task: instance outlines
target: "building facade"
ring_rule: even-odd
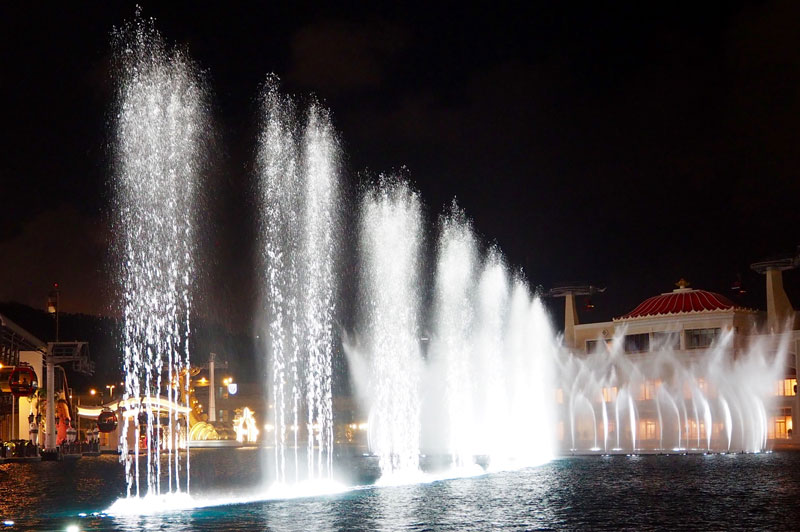
[[[563,449],[575,451],[696,449],[701,450],[756,450],[798,445],[800,439],[792,427],[800,409],[800,397],[797,393],[797,372],[800,343],[797,316],[783,290],[780,268],[763,268],[767,278],[767,313],[741,307],[720,294],[692,288],[682,279],[675,290],[648,298],[628,313],[607,322],[578,324],[574,295],[586,292],[562,290],[557,295],[567,297],[563,343],[572,356],[562,369],[562,383],[556,392],[561,414],[557,431]]]
[[[45,343],[23,328],[0,313],[0,377],[7,382],[10,376],[8,371],[19,365],[21,361],[31,365],[36,373],[40,385],[42,381],[42,360],[47,347]],[[0,441],[6,441],[28,438],[28,416],[32,410],[30,398],[26,397],[15,398],[12,394],[5,390],[0,393]]]

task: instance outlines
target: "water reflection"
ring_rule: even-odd
[[[800,453],[780,453],[757,455],[575,457],[556,460],[540,467],[480,476],[404,486],[358,488],[336,495],[302,499],[265,501],[125,518],[90,516],[78,518],[78,512],[91,512],[106,507],[122,493],[123,475],[115,457],[88,458],[72,463],[7,464],[0,466],[0,515],[16,522],[15,529],[64,529],[73,522],[85,530],[265,530],[286,531],[325,530],[441,530],[620,529],[655,530],[680,528],[793,530],[800,516],[796,502],[800,496]],[[192,456],[194,474],[199,474],[197,488],[207,494],[231,489],[222,483],[245,477],[258,461],[257,452],[211,452]],[[214,482],[214,462],[228,470],[218,470],[220,482]]]

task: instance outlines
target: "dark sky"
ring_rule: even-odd
[[[393,10],[351,5],[336,10],[307,6],[284,11],[269,3],[208,6],[192,3],[140,1],[144,17],[153,17],[166,40],[184,46],[208,76],[219,148],[209,180],[210,197],[198,289],[201,312],[226,323],[247,327],[256,299],[253,279],[254,225],[252,158],[256,133],[256,98],[268,72],[279,74],[287,91],[303,96],[313,93],[330,107],[345,149],[347,189],[355,192],[361,175],[404,167],[423,196],[430,221],[456,196],[487,243],[496,242],[513,265],[523,268],[531,284],[549,287],[561,281],[589,281],[609,287],[586,320],[608,319],[631,309],[647,296],[670,290],[681,276],[696,286],[731,295],[730,284],[740,275],[748,291],[741,303],[763,308],[763,278],[748,270],[749,263],[775,253],[792,252],[800,241],[800,180],[800,2],[735,2],[581,7],[562,2],[537,3],[518,11],[490,5],[470,12],[462,3],[436,9],[399,5]],[[60,3],[55,7],[0,7],[0,89],[4,140],[0,154],[0,301],[15,300],[42,308],[51,282],[61,282],[64,312],[108,313],[113,286],[109,266],[109,146],[112,91],[110,31],[134,16],[134,3]],[[800,272],[785,274],[790,297],[800,305]]]

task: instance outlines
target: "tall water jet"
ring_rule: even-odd
[[[332,390],[332,362],[335,308],[335,252],[338,235],[339,207],[339,147],[328,112],[315,103],[309,107],[303,127],[298,124],[296,107],[291,99],[278,91],[277,79],[271,78],[266,85],[262,101],[262,130],[259,140],[257,163],[261,205],[262,258],[264,294],[267,304],[267,336],[271,383],[268,404],[271,408],[274,431],[276,478],[278,482],[301,479],[299,436],[303,416],[306,435],[306,478],[330,478],[332,469],[333,425]],[[291,467],[287,469],[286,448],[291,448]]]
[[[304,276],[304,320],[308,361],[306,369],[307,424],[308,438],[308,465],[310,477],[319,476],[330,477],[332,470],[333,427],[332,376],[333,329],[335,306],[334,254],[337,243],[339,147],[328,112],[315,103],[309,108],[303,146],[305,189],[303,270]]]
[[[419,470],[420,430],[420,387],[422,367],[420,344],[420,269],[419,260],[422,240],[421,207],[418,195],[404,182],[396,178],[381,177],[378,187],[367,192],[361,205],[360,237],[362,322],[366,353],[369,360],[369,393],[371,404],[369,419],[370,448],[379,458],[381,471],[384,476],[413,472]]]
[[[532,298],[525,282],[517,275],[513,281],[509,306],[508,324],[505,335],[506,341],[505,369],[506,395],[508,402],[506,424],[502,431],[504,439],[502,448],[506,458],[515,466],[540,464],[554,456],[554,389],[552,385],[554,359],[556,355],[554,338],[545,309],[538,298]]]
[[[501,448],[507,443],[504,432],[508,422],[508,402],[505,369],[507,355],[505,341],[506,323],[508,311],[509,283],[507,271],[501,255],[496,248],[492,248],[486,256],[477,286],[477,317],[474,358],[475,373],[480,377],[473,382],[476,389],[476,426],[481,428],[477,432],[475,440],[478,453],[486,455],[504,454]]]
[[[492,246],[481,262],[472,228],[464,213],[454,204],[442,219],[436,260],[431,343],[426,369],[429,386],[443,388],[439,394],[430,393],[424,406],[426,412],[437,411],[440,428],[429,422],[423,442],[437,441],[427,431],[444,433],[442,446],[423,449],[426,454],[445,452],[456,469],[487,461],[495,469],[537,464],[549,459],[554,452],[552,367],[556,356],[555,342],[546,313],[539,300],[532,297],[521,273],[511,276],[498,250]]]
[[[271,408],[274,433],[276,478],[278,482],[286,482],[286,449],[289,430],[293,428],[292,435],[294,454],[294,477],[298,478],[298,444],[299,408],[302,383],[300,379],[300,353],[303,329],[301,320],[299,270],[301,235],[302,184],[298,150],[295,139],[293,102],[278,91],[276,80],[270,80],[267,84],[262,103],[262,128],[257,156],[258,174],[261,197],[261,226],[265,297],[267,301],[268,340],[271,382],[267,411]]]
[[[520,454],[526,465],[542,464],[556,455],[556,402],[555,393],[556,361],[558,350],[548,314],[538,294],[533,300],[527,324],[525,328],[527,349],[533,354],[530,370],[530,383],[521,382],[521,386],[532,386],[533,390],[531,399],[525,399],[519,404],[527,406],[526,416],[514,419],[518,423],[528,423],[528,427],[523,427],[522,445],[526,445],[525,453]]]
[[[115,33],[115,55],[118,65],[114,143],[115,169],[115,231],[119,256],[119,275],[124,325],[123,342],[125,382],[123,398],[130,405],[123,421],[121,459],[125,464],[128,496],[161,493],[164,479],[169,492],[189,491],[189,453],[183,459],[178,451],[184,440],[188,444],[188,419],[179,417],[177,406],[182,395],[188,410],[188,378],[182,378],[189,366],[190,313],[192,301],[191,287],[194,277],[194,228],[193,218],[198,176],[204,164],[204,136],[208,128],[207,101],[203,84],[195,66],[181,51],[168,49],[151,23],[138,19]],[[127,434],[132,422],[136,443],[144,436],[146,448],[143,452],[138,444],[129,450]],[[165,388],[168,402],[166,421],[161,418],[162,409],[157,404]],[[140,454],[145,454],[145,483],[140,480]],[[166,472],[162,471],[161,452],[167,453]]]
[[[446,424],[445,445],[454,466],[461,467],[472,464],[474,452],[474,433],[472,380],[472,338],[475,316],[473,297],[477,258],[477,243],[470,223],[463,212],[454,202],[448,214],[440,219],[441,227],[437,250],[434,309],[434,334],[431,340],[431,358],[438,366],[444,385],[444,408],[442,414]]]

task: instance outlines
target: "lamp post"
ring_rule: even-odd
[[[50,291],[48,295],[47,309],[49,314],[54,314],[55,318],[56,330],[56,334],[55,341],[58,342],[59,340],[59,301],[60,293],[58,281],[53,284],[53,290]]]
[[[106,388],[109,389],[109,401],[112,401],[113,399],[113,394],[114,388],[117,386],[112,384],[113,385],[106,385]]]
[[[216,422],[215,391],[215,362],[216,354],[212,352],[209,357],[209,376],[210,380],[209,387],[209,411],[208,413],[210,422]]]
[[[208,419],[210,423],[216,421],[215,387],[216,386],[215,379],[215,370],[218,367],[227,369],[228,365],[228,361],[220,362],[216,362],[217,353],[209,353],[209,359],[208,363],[198,367],[201,369],[207,369],[209,373],[209,384]]]

